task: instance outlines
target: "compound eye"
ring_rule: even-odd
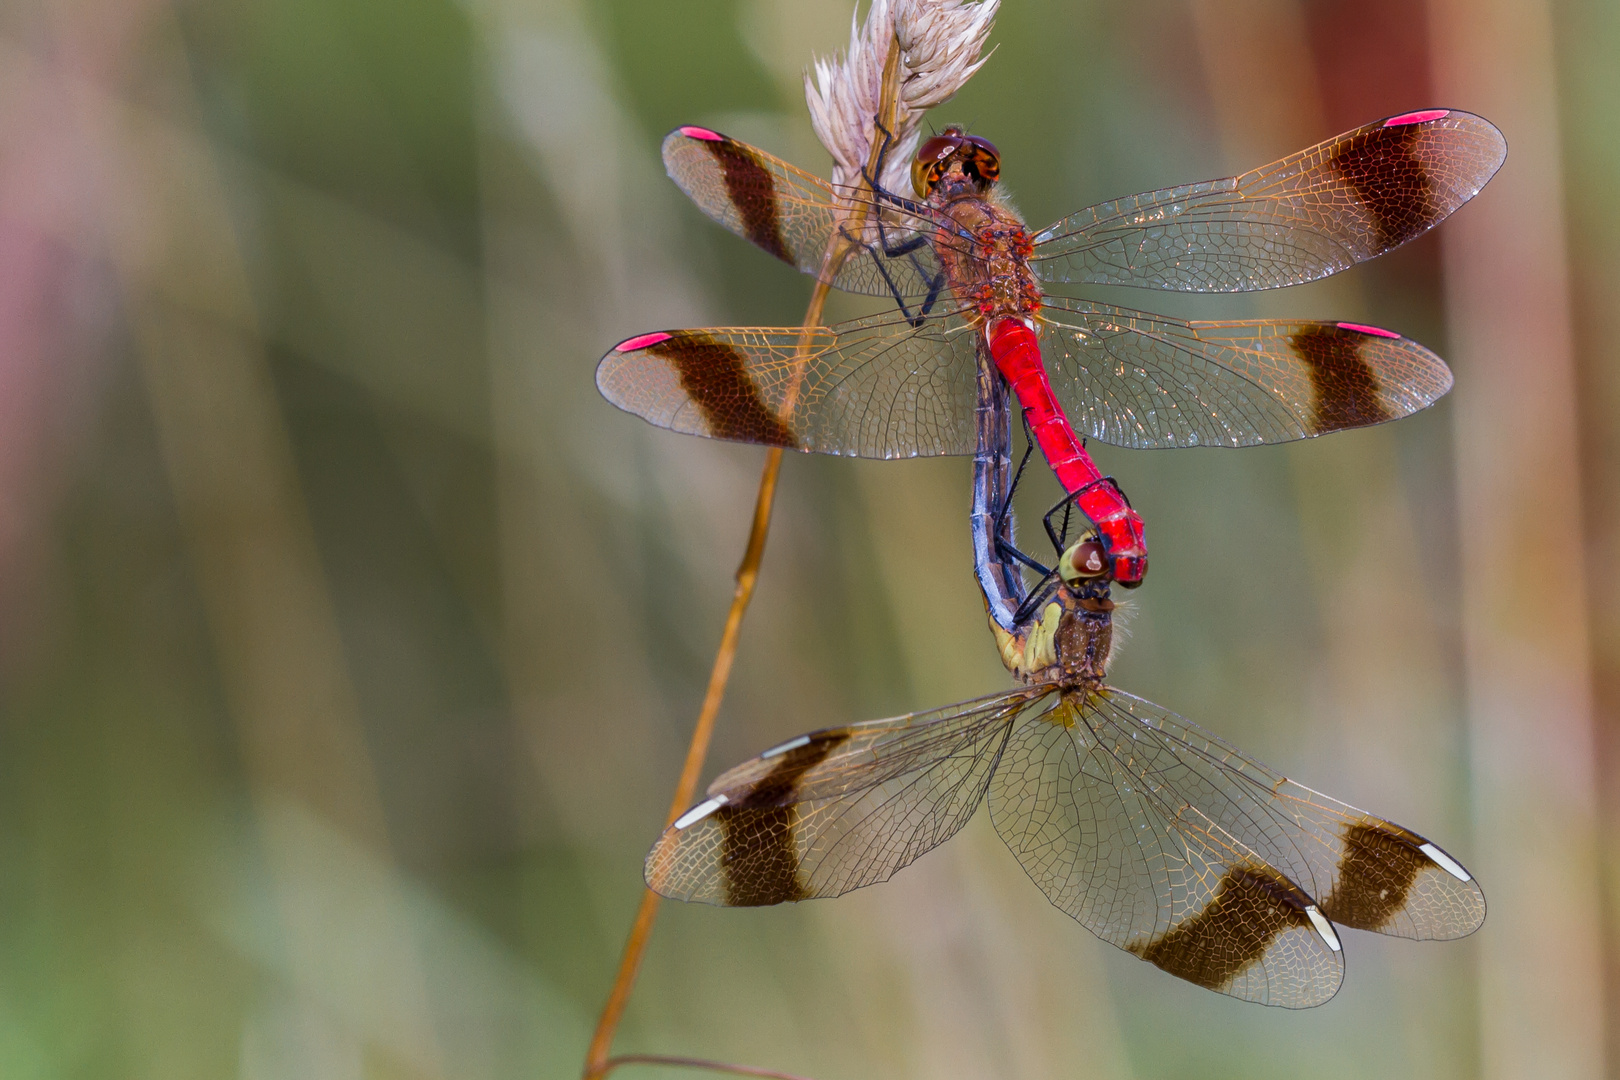
[[[1076,544],[1066,552],[1060,565],[1061,576],[1068,581],[1099,577],[1107,572],[1107,563],[1103,546],[1100,541],[1093,539]]]
[[[916,156],[918,161],[933,163],[942,161],[963,145],[963,137],[957,134],[947,132],[929,138],[920,147]]]
[[[961,136],[948,133],[930,138],[920,146],[912,165],[911,174],[914,190],[919,198],[926,198],[943,173],[943,165],[963,144]]]
[[[963,140],[964,146],[970,153],[969,171],[976,173],[985,183],[995,183],[999,177],[1000,157],[998,150],[989,140],[976,136],[966,136]]]

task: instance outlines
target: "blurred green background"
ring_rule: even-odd
[[[763,452],[667,434],[607,406],[592,385],[595,359],[621,337],[661,327],[798,322],[810,283],[707,222],[661,175],[658,141],[676,123],[706,123],[826,174],[803,108],[800,71],[847,39],[850,0],[13,0],[0,7],[0,1077],[494,1078],[575,1076],[639,894],[641,858],[661,824],[731,591]],[[1484,113],[1506,131],[1510,159],[1488,190],[1436,233],[1336,280],[1253,299],[1087,294],[1171,314],[1328,316],[1396,327],[1452,360],[1459,389],[1420,417],[1304,445],[1235,452],[1098,453],[1147,519],[1154,571],[1130,606],[1116,681],[1213,729],[1293,777],[1427,833],[1476,871],[1492,904],[1484,930],[1465,942],[1421,945],[1351,933],[1343,991],[1304,1015],[1237,1003],[1186,985],[1095,941],[1032,888],[984,818],[889,883],[836,901],[745,912],[666,904],[619,1048],[732,1059],[832,1079],[878,1077],[1620,1077],[1620,743],[1620,353],[1612,328],[1620,284],[1620,13],[1614,2],[1327,0],[1006,0],[989,65],[934,121],[966,121],[1002,148],[1006,184],[1036,226],[1098,199],[1247,168],[1383,115],[1438,104]],[[706,776],[806,729],[939,705],[1006,686],[969,570],[966,461],[855,462],[794,456]],[[1027,490],[1026,525],[1057,492],[1045,476]]]

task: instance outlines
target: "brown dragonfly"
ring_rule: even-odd
[[[730,906],[756,906],[838,895],[886,879],[953,835],[985,801],[996,830],[1048,900],[1101,938],[1193,983],[1246,1000],[1292,1008],[1314,1007],[1334,996],[1343,976],[1342,926],[1420,940],[1459,938],[1479,928],[1486,912],[1483,893],[1462,864],[1424,836],[1296,783],[1172,712],[1105,683],[1113,646],[1110,578],[1098,535],[1088,528],[1070,544],[1067,525],[1047,524],[1060,557],[1031,591],[1009,564],[987,565],[980,523],[999,536],[1011,536],[1006,468],[1009,439],[1003,396],[1001,422],[986,424],[974,482],[975,550],[999,654],[1020,685],[1015,689],[925,712],[799,734],[719,776],[701,801],[666,829],[645,861],[646,883],[663,896]]]
[[[599,364],[596,382],[607,400],[660,426],[694,434],[827,453],[886,458],[974,452],[979,367],[1000,371],[1014,389],[1049,464],[1100,532],[1116,581],[1136,585],[1147,567],[1141,522],[1112,481],[1099,475],[1082,437],[1133,448],[1276,443],[1387,421],[1427,407],[1451,388],[1451,372],[1431,351],[1390,331],[1350,322],[1276,321],[1190,322],[1044,293],[1051,283],[1126,285],[1178,291],[1247,291],[1313,281],[1390,250],[1427,231],[1477,193],[1505,159],[1505,142],[1491,123],[1464,111],[1435,109],[1389,117],[1239,176],[1153,191],[1092,206],[1031,235],[1000,193],[1001,158],[989,141],[952,128],[923,144],[912,167],[916,199],[832,185],[764,152],[704,128],[685,126],[667,136],[662,153],[671,176],[712,218],[776,256],[846,291],[890,297],[895,312],[824,328],[720,328],[650,332],[620,342]]]

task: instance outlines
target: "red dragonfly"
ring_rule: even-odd
[[[1020,399],[1034,439],[1083,513],[1098,527],[1115,580],[1135,586],[1147,569],[1142,524],[1113,480],[1099,475],[1081,436],[1131,448],[1276,443],[1382,422],[1428,407],[1451,387],[1451,373],[1435,354],[1389,330],[1348,322],[1282,321],[1189,322],[1043,293],[1046,283],[1129,285],[1179,291],[1246,291],[1315,280],[1397,247],[1431,228],[1479,191],[1506,157],[1498,129],[1470,113],[1434,108],[1373,123],[1242,175],[1130,196],[1081,210],[1032,235],[999,192],[1000,156],[988,141],[952,128],[922,144],[911,169],[917,199],[832,185],[756,148],[700,127],[681,127],[666,137],[662,154],[671,177],[711,217],[768,252],[843,290],[895,299],[897,312],[822,328],[718,328],[644,333],[618,344],[598,365],[597,384],[609,401],[662,427],[711,437],[835,454],[884,458],[973,453],[980,365],[1001,371]]]
[[[1049,901],[1103,939],[1193,983],[1243,999],[1292,1008],[1316,1006],[1334,995],[1343,977],[1341,926],[1422,940],[1458,938],[1479,928],[1486,912],[1483,893],[1463,865],[1427,838],[1292,781],[1179,716],[1104,682],[1113,644],[1109,573],[1098,533],[1088,529],[1072,544],[1054,531],[1057,567],[1027,596],[1021,578],[980,572],[1001,657],[1021,684],[1016,689],[926,712],[811,732],[783,742],[716,778],[701,801],[665,830],[645,861],[646,883],[667,897],[731,906],[758,906],[834,895],[883,881],[954,834],[985,800],[998,833]],[[1010,437],[985,453],[1001,467],[975,471],[975,517],[1004,506],[996,473],[1003,474]],[[996,613],[1016,611],[1008,631]]]

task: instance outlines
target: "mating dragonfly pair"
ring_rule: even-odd
[[[1186,322],[1044,293],[1043,283],[1115,284],[1185,291],[1246,291],[1315,280],[1396,247],[1429,229],[1478,192],[1506,156],[1501,134],[1479,116],[1431,109],[1376,122],[1241,176],[1130,196],[1083,210],[1032,236],[999,192],[1000,157],[989,142],[951,127],[922,145],[912,166],[914,199],[876,187],[838,188],[754,148],[696,126],[671,132],[662,151],[671,176],[715,221],[836,288],[893,299],[895,312],[829,327],[674,330],[624,340],[598,366],[597,385],[611,402],[671,430],[780,447],[873,458],[972,453],[975,567],[1001,655],[1019,688],[943,709],[800,735],[723,774],[661,837],[646,862],[647,884],[667,896],[744,907],[839,894],[886,878],[956,832],[984,801],[1002,838],[1053,903],[1098,935],[1175,975],[1237,997],[1290,1007],[1318,1005],[1336,993],[1344,965],[1336,924],[1425,940],[1463,937],[1483,922],[1484,896],[1464,867],[1427,839],[1290,781],[1176,715],[1104,683],[1112,646],[1112,584],[1138,585],[1148,566],[1142,523],[1115,482],[1095,469],[1081,436],[1137,448],[1276,443],[1387,421],[1425,408],[1451,387],[1450,370],[1427,349],[1388,330],[1349,322]],[[1066,489],[1052,569],[1012,546],[1009,393],[1018,399],[1028,432]]]

